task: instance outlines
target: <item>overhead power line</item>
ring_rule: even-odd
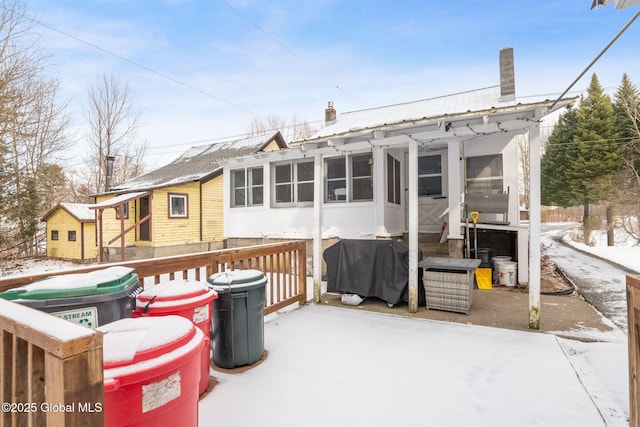
[[[264,116],[249,109],[239,105],[189,84],[156,70],[115,53],[64,31],[58,29],[33,18],[28,18],[36,24],[86,45],[104,53],[142,69],[184,87],[216,100],[262,119],[267,119]]]
[[[344,94],[351,97],[340,85],[336,83],[310,63],[303,58],[273,35],[264,29],[254,21],[239,10],[227,1],[225,0],[219,0],[222,2],[240,16],[272,40],[293,57],[303,64]]]

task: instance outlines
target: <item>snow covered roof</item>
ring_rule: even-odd
[[[504,102],[500,101],[500,85],[432,98],[356,111],[341,113],[335,123],[325,127],[312,136],[311,140],[345,133],[402,123],[475,111],[481,111],[516,105],[516,101]]]
[[[95,212],[89,208],[94,205],[91,204],[73,203],[62,202],[48,212],[43,216],[42,220],[45,221],[59,208],[63,209],[80,222],[95,222]]]
[[[255,136],[190,148],[174,161],[158,169],[114,186],[110,192],[141,191],[181,184],[210,178],[222,173],[222,164],[226,159],[245,156],[264,150],[270,143],[275,141],[280,148],[286,148],[286,143],[279,132],[273,133],[275,134]]]
[[[90,209],[96,209],[105,208],[116,207],[130,200],[136,199],[150,194],[149,192],[134,192],[132,193],[126,193],[118,196],[93,205],[90,205]]]

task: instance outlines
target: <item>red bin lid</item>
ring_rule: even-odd
[[[187,345],[194,337],[198,333],[198,329],[189,320],[179,316],[170,315],[166,316],[127,318],[103,325],[96,329],[103,332],[103,360],[104,368],[108,369],[131,365],[157,358]]]
[[[165,311],[201,305],[210,302],[218,297],[217,292],[211,289],[207,283],[193,280],[179,279],[161,283],[143,291],[136,298],[136,311],[142,312],[155,311]]]

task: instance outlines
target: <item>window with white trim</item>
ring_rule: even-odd
[[[232,170],[230,174],[231,178],[231,207],[259,206],[264,204],[264,200],[263,167],[258,167]]]
[[[294,161],[276,164],[273,168],[274,184],[273,200],[274,206],[303,206],[312,204],[314,197],[314,165],[313,161],[306,160],[302,161]]]
[[[428,197],[438,197],[443,195],[442,174],[442,156],[438,154],[436,155],[427,155],[418,157],[418,195]]]
[[[501,154],[489,155],[466,158],[466,177],[467,193],[498,194],[503,193],[503,163]]]
[[[188,218],[188,194],[168,194],[169,202],[169,218]]]
[[[325,201],[329,203],[335,202],[358,201],[369,201],[373,200],[373,158],[371,153],[347,156],[343,157],[329,158],[325,160]]]

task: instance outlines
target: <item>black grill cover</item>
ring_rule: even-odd
[[[341,240],[324,251],[323,256],[327,266],[327,292],[353,293],[365,297],[376,297],[394,305],[408,301],[408,247],[400,242],[388,240]],[[418,298],[419,305],[425,305],[424,290],[421,279],[423,270],[419,269]]]

